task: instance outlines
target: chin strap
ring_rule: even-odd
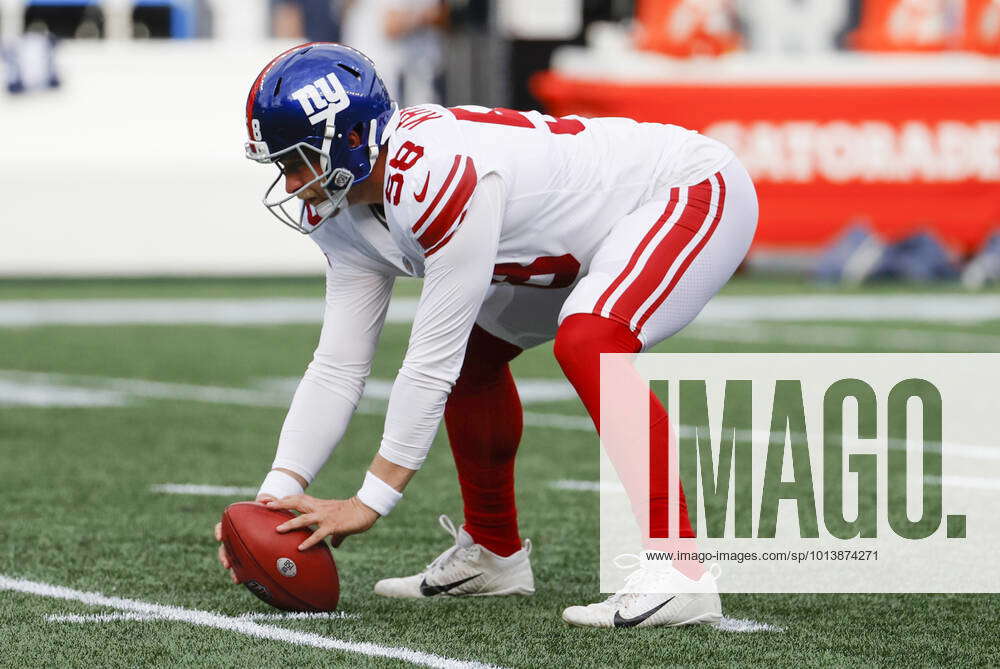
[[[400,113],[399,106],[393,103],[392,113],[388,121],[382,131],[380,136],[376,138],[377,128],[377,120],[373,120],[370,125],[368,142],[370,169],[373,169],[379,154],[381,145],[386,143],[398,124]]]
[[[322,218],[327,218],[335,213],[335,205],[328,199],[315,206],[315,209],[318,215]]]
[[[336,131],[334,123],[335,114],[331,114],[327,119],[324,129],[324,137],[320,153],[321,167],[324,172],[327,170],[332,142],[336,135]]]
[[[395,130],[399,122],[400,112],[398,105],[393,102],[393,111],[379,138],[379,145],[386,143]]]
[[[368,148],[370,167],[370,171],[373,170],[379,154],[379,144],[376,140],[377,123],[374,119],[370,124],[369,129]]]

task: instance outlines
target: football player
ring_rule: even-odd
[[[740,265],[754,236],[758,211],[754,185],[727,146],[681,127],[613,118],[555,118],[533,111],[426,105],[397,110],[369,58],[340,44],[312,43],[290,49],[269,62],[253,84],[246,104],[247,156],[280,169],[263,202],[278,219],[314,240],[328,257],[326,307],[320,342],[295,394],[281,432],[273,467],[261,486],[259,500],[302,513],[277,529],[318,526],[302,547],[364,531],[389,514],[424,461],[443,415],[461,486],[466,522],[459,528],[440,518],[455,543],[418,574],[378,581],[375,592],[386,597],[533,594],[530,543],[519,536],[514,491],[514,460],[522,432],[522,410],[508,363],[523,350],[553,339],[555,356],[599,430],[599,354],[640,352],[666,339],[690,322]],[[397,275],[424,278],[405,360],[392,387],[380,446],[356,496],[348,500],[319,500],[303,493],[339,442],[361,397]],[[600,603],[566,608],[562,617],[571,624],[600,627],[715,623],[722,615],[717,592],[666,594],[654,586],[662,576],[648,560],[628,580],[633,587]],[[663,406],[651,394],[649,430],[660,438],[668,423]],[[681,494],[681,535],[693,537]]]

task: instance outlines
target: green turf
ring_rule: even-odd
[[[322,297],[324,289],[324,277],[319,274],[314,276],[295,276],[262,278],[250,277],[163,277],[141,278],[28,278],[0,279],[0,300],[50,299],[167,298],[223,298]],[[414,296],[419,294],[421,282],[415,279],[396,279],[397,295]]]
[[[232,298],[291,297],[320,297],[323,293],[323,277],[318,275],[262,278],[248,277],[164,277],[142,278],[0,278],[0,299],[65,299],[178,297],[201,298],[224,297]],[[955,282],[913,283],[884,282],[848,287],[781,275],[739,274],[722,289],[721,295],[776,295],[801,293],[820,294],[903,294],[907,293],[970,294]],[[414,279],[396,279],[396,294],[400,296],[419,296],[421,281]],[[979,292],[988,294],[1000,293],[1000,285],[994,284]]]
[[[533,539],[537,594],[532,598],[402,601],[379,599],[370,589],[377,578],[415,572],[450,542],[435,522],[439,513],[462,516],[453,464],[443,434],[397,510],[368,534],[347,540],[336,553],[343,581],[342,610],[359,615],[356,619],[267,623],[345,640],[372,642],[511,667],[808,666],[995,666],[1000,663],[998,596],[731,595],[723,598],[727,615],[781,625],[784,633],[730,634],[711,629],[598,631],[568,628],[558,619],[561,608],[597,598],[597,495],[552,489],[545,484],[555,478],[596,479],[598,443],[591,432],[527,428],[518,461],[518,499],[523,533]],[[153,494],[150,485],[168,482],[255,486],[269,465],[284,409],[147,399],[122,408],[0,408],[0,496],[7,510],[0,520],[0,574],[157,603],[232,614],[270,611],[242,588],[229,585],[215,561],[211,527],[230,498]],[[260,327],[138,326],[0,329],[0,369],[248,388],[262,378],[299,376],[316,342],[316,325]],[[46,623],[47,614],[110,612],[98,607],[0,590],[0,666],[249,666],[410,666],[399,663],[284,644],[176,622]],[[0,296],[8,298],[321,296],[323,286],[297,279],[270,281],[166,281],[0,284]],[[358,414],[333,460],[310,491],[323,497],[353,494],[380,437],[382,417]],[[804,341],[801,346],[702,341],[695,337],[677,337],[657,349],[673,351],[827,350]],[[373,372],[390,379],[403,359],[408,327],[388,325]],[[873,333],[890,328],[1000,335],[998,322],[965,328],[917,323],[855,323],[850,326]],[[559,378],[550,346],[542,346],[514,361],[516,375]],[[531,406],[529,410],[581,414],[576,400]],[[764,295],[768,289],[738,282],[730,291]],[[412,283],[402,294],[417,294]]]

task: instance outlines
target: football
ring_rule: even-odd
[[[275,527],[295,516],[289,511],[271,509],[257,502],[240,502],[227,506],[222,517],[222,538],[238,581],[259,598],[272,606],[286,611],[323,612],[335,610],[339,599],[339,576],[331,551],[324,541],[304,551],[298,551],[298,545],[312,533],[306,528],[278,534]]]

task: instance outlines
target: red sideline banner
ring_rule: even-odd
[[[1000,84],[926,85],[903,84],[831,85],[768,84],[758,85],[627,85],[569,79],[549,71],[535,77],[532,88],[553,115],[618,116],[685,126],[721,140],[733,148],[756,180],[762,215],[755,243],[770,246],[814,246],[826,243],[850,223],[863,219],[891,240],[928,228],[959,251],[973,251],[990,231],[1000,227]]]

